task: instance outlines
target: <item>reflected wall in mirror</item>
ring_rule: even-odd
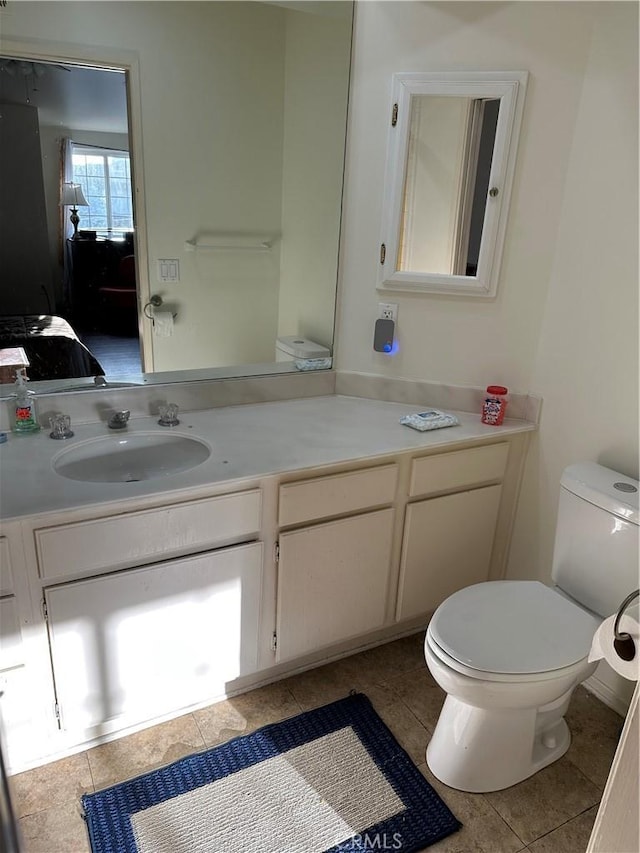
[[[177,2],[119,2],[116,15],[112,2],[15,3],[3,16],[0,54],[7,59],[24,59],[73,69],[58,72],[71,79],[80,64],[124,71],[128,87],[130,125],[112,147],[130,146],[134,203],[137,323],[126,332],[131,340],[139,332],[145,373],[148,380],[203,378],[211,368],[213,375],[248,375],[294,369],[294,361],[277,363],[276,342],[282,336],[309,339],[323,352],[332,349],[353,3]],[[58,155],[46,155],[44,188],[52,280],[37,305],[20,305],[22,284],[3,275],[0,314],[59,316],[73,327],[74,318],[65,302],[65,275],[60,264],[60,175]],[[105,146],[76,110],[70,127],[67,117],[53,118],[45,103],[45,78],[25,76],[20,100],[39,112],[39,138],[65,139]],[[154,324],[141,311],[153,294],[163,297],[162,310],[175,315],[174,323]],[[97,301],[94,333],[110,335],[108,312],[101,297]],[[94,242],[86,208],[78,208],[81,231],[89,232],[90,250],[101,242],[99,230]],[[161,281],[165,260],[174,261],[180,280]],[[88,99],[95,106],[106,103],[103,89]],[[80,295],[93,296],[79,280]]]
[[[398,290],[494,296],[496,289],[527,76],[525,72],[441,73],[394,74],[390,132],[387,159],[378,287]]]

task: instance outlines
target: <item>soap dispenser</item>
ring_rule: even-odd
[[[37,421],[35,405],[35,394],[26,387],[27,378],[24,374],[24,367],[16,371],[15,394],[15,417],[13,427],[13,431],[17,433],[27,433],[39,431],[40,427]]]

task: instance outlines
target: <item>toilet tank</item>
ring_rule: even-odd
[[[604,618],[616,612],[623,599],[638,586],[638,540],[639,526],[638,481],[592,462],[585,462],[567,466],[562,476],[552,571],[553,583],[578,603]]]
[[[277,338],[276,343],[276,362],[312,359],[328,358],[331,354],[329,349],[314,341],[300,336],[282,336]]]

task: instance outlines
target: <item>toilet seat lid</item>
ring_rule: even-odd
[[[498,581],[479,583],[456,592],[437,608],[429,625],[429,635],[451,658],[473,669],[489,673],[522,674],[553,671],[576,663],[588,656],[594,633],[602,621],[543,584],[533,581]]]

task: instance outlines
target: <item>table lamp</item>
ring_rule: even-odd
[[[90,206],[84,196],[81,186],[75,183],[65,182],[62,187],[62,192],[60,206],[71,206],[70,220],[74,229],[72,239],[78,239],[78,231],[79,217],[77,211],[77,206]]]

